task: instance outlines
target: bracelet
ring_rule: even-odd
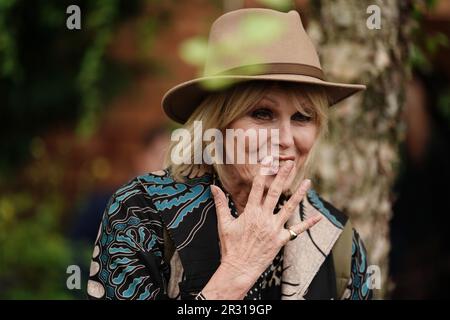
[[[206,298],[201,291],[196,295],[195,300],[207,300]]]

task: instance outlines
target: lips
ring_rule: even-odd
[[[280,156],[279,159],[281,161],[291,160],[293,161],[295,160],[295,156]]]
[[[287,160],[295,161],[295,156],[283,156],[275,157],[271,156],[267,156],[260,160],[261,164],[266,164],[270,162],[279,162],[283,161],[284,162],[289,161]]]
[[[288,161],[294,161],[295,163],[295,157],[293,156],[281,156],[279,157],[274,159],[273,164],[277,166],[281,167]]]

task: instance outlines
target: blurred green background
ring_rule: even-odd
[[[68,181],[66,176],[73,161],[74,145],[79,141],[89,141],[95,132],[99,117],[107,108],[108,102],[128,86],[135,70],[110,57],[106,52],[119,26],[137,16],[145,2],[137,0],[81,1],[47,0],[26,1],[20,0],[0,0],[0,103],[2,124],[0,130],[0,298],[63,299],[81,296],[79,290],[69,291],[66,287],[66,267],[75,263],[86,269],[91,251],[91,244],[72,241],[69,236],[70,216],[80,204],[78,200],[94,185],[95,175],[79,175],[80,181]],[[82,31],[71,31],[66,28],[66,7],[76,3],[81,9]],[[66,132],[73,132],[69,140],[62,138],[55,151],[50,149],[45,133],[59,131],[62,136]],[[158,18],[151,17],[137,29],[141,34],[142,44],[153,35],[153,24]],[[66,184],[79,184],[83,187],[73,186],[68,188]],[[84,288],[86,279],[82,279]]]
[[[113,190],[137,174],[153,168],[139,166],[142,161],[149,162],[146,152],[150,140],[174,127],[163,115],[159,105],[162,95],[171,85],[196,75],[204,54],[207,33],[211,22],[224,11],[237,6],[264,6],[286,11],[292,8],[305,8],[306,14],[319,15],[313,10],[327,5],[325,1],[272,1],[245,1],[105,0],[77,1],[71,0],[0,0],[0,277],[0,299],[84,299],[91,252],[102,209]],[[425,42],[426,25],[431,26],[422,13],[436,5],[437,1],[411,1],[417,4],[410,17],[416,22],[408,63],[412,68],[433,72],[435,55],[439,61],[449,60],[439,55],[439,48],[448,47],[447,34],[434,32]],[[67,30],[66,25],[66,8],[73,3],[81,8],[81,30]],[[78,265],[82,269],[81,290],[68,290],[66,285],[68,265]],[[446,89],[439,92],[441,117],[450,123],[450,92]],[[447,29],[450,15],[442,17]],[[91,220],[85,217],[90,212],[95,212]]]

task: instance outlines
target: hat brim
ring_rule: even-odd
[[[229,75],[206,77],[199,78],[187,81],[175,86],[166,92],[162,100],[162,106],[164,111],[168,117],[177,122],[182,124],[186,122],[189,117],[207,94],[216,91],[211,88],[211,83],[220,83],[220,82],[236,84],[236,83],[257,80],[263,80],[284,81],[322,86],[327,95],[329,104],[331,106],[356,93],[366,89],[366,85],[354,84],[348,84],[324,81],[313,77],[293,74],[271,74],[269,75],[256,75],[252,76],[246,75]]]

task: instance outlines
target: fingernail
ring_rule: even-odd
[[[214,185],[211,185],[210,188],[213,195],[214,196],[218,195],[217,194],[217,190],[215,189],[218,188]]]
[[[260,173],[262,175],[272,175],[274,174],[273,169],[274,160],[272,156],[267,156],[263,158],[261,162]]]
[[[273,157],[271,156],[267,156],[263,158],[261,162],[261,165],[266,166],[271,166],[273,162]]]
[[[310,186],[311,184],[311,180],[309,179],[305,179],[302,184],[302,186],[303,190],[307,190]]]

